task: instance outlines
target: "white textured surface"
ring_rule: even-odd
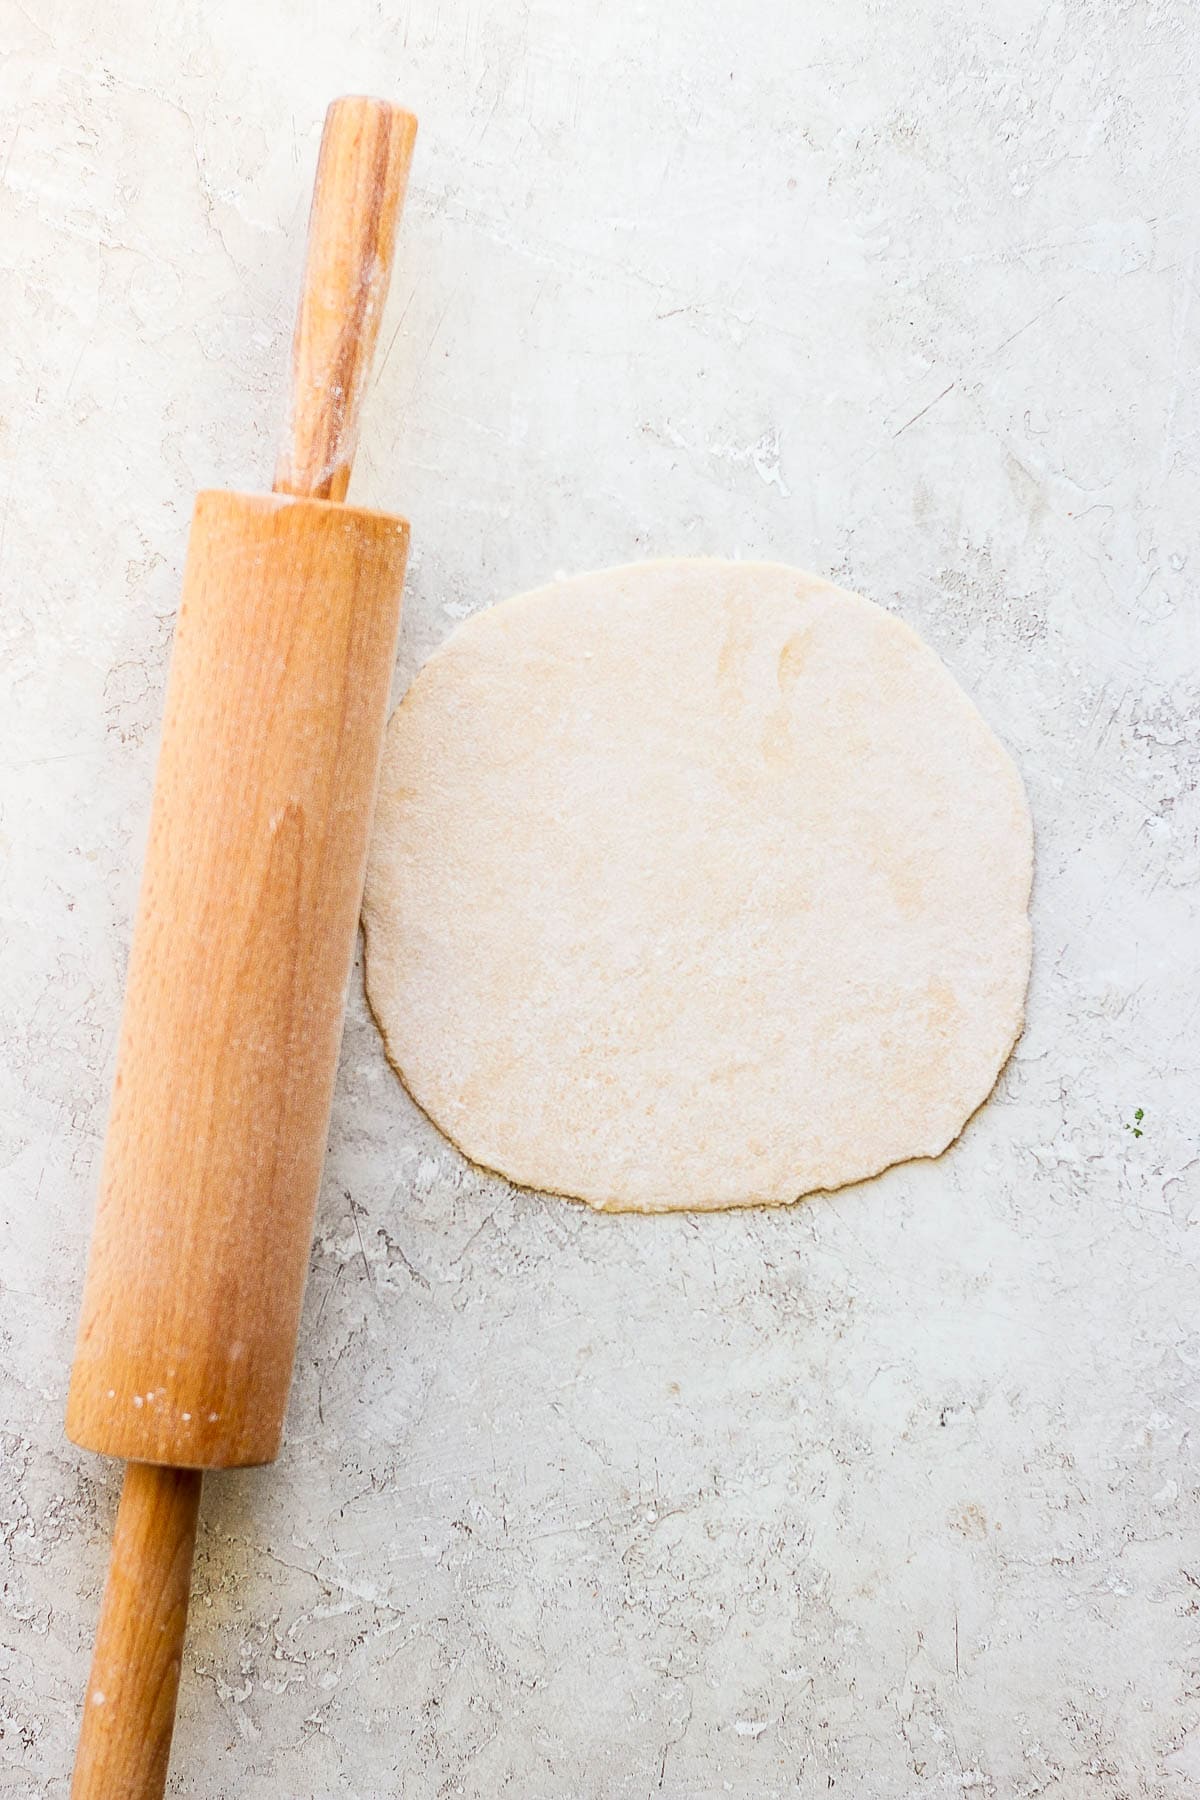
[[[401,680],[466,611],[554,573],[669,550],[773,557],[818,569],[898,611],[931,639],[1014,753],[1030,786],[1039,847],[1030,1025],[997,1095],[947,1157],[783,1214],[613,1219],[514,1193],[464,1167],[404,1100],[354,991],[287,1444],[273,1471],[209,1482],[172,1787],[181,1794],[708,1800],[708,1796],[1192,1796],[1200,1785],[1196,1057],[1197,399],[1195,19],[1182,3],[744,5],[340,3],[0,4],[0,293],[4,357],[0,494],[0,1019],[0,1794],[63,1796],[116,1491],[116,1471],[66,1447],[59,1428],[186,521],[196,487],[267,480],[320,111],[336,90],[394,91],[423,126],[357,493],[410,514],[414,545]]]

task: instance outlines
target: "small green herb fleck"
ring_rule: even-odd
[[[1134,1124],[1125,1123],[1125,1129],[1131,1131],[1135,1138],[1139,1138],[1143,1135],[1142,1122],[1146,1116],[1143,1108],[1139,1107],[1134,1111]]]

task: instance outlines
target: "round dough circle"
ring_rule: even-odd
[[[601,1209],[657,1210],[785,1203],[945,1149],[989,1092],[1020,1031],[1030,955],[1031,824],[1015,766],[938,658],[903,622],[861,598],[787,566],[675,559],[628,566],[557,582],[474,615],[428,660],[389,724],[364,909],[369,997],[393,1063],[415,1100],[471,1159],[521,1184],[583,1199]]]

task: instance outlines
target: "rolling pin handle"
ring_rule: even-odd
[[[402,203],[417,126],[415,116],[378,99],[345,96],[329,106],[324,129],[309,221],[307,259],[292,348],[291,393],[286,432],[275,472],[275,492],[339,502],[345,497],[357,443],[360,413],[390,279],[397,217]]]
[[[126,1469],[84,1708],[70,1800],[160,1800],[165,1785],[178,1687],[203,1473],[131,1462]]]

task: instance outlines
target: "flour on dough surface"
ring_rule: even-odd
[[[777,565],[682,559],[629,565],[554,583],[474,615],[427,661],[389,725],[365,903],[368,991],[393,1063],[416,1100],[467,1156],[517,1182],[615,1209],[656,1210],[784,1203],[944,1149],[988,1094],[1020,1031],[1030,955],[1031,824],[1014,764],[936,655],[894,615],[806,573]]]

